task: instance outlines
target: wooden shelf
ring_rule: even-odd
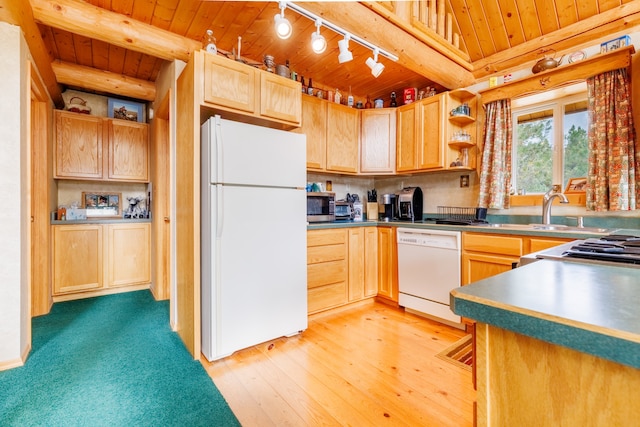
[[[452,140],[448,142],[449,147],[454,147],[460,149],[467,149],[475,146],[475,143],[471,141]]]
[[[465,125],[470,124],[475,122],[475,118],[467,115],[451,115],[448,117],[449,121],[456,123],[460,125]]]

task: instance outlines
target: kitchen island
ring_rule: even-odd
[[[640,268],[543,260],[454,290],[451,294],[451,305],[455,313],[476,321],[476,354],[475,354],[478,426],[502,426],[525,425],[548,426],[628,425],[640,418],[640,310]]]

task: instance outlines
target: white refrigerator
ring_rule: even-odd
[[[201,130],[202,152],[202,180],[201,187],[202,207],[201,230],[202,352],[209,361],[225,357],[238,350],[280,337],[294,335],[307,329],[306,190],[306,135],[299,134],[225,120],[216,115],[204,123]]]

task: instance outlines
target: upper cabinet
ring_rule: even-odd
[[[305,133],[307,140],[307,169],[311,171],[353,174],[358,173],[358,161],[360,130],[359,110],[330,102],[309,95],[302,95],[302,127],[295,132]]]
[[[398,122],[397,127],[397,138],[396,143],[397,151],[396,172],[408,172],[432,170],[440,170],[444,168],[443,142],[444,126],[444,95],[440,94],[398,108],[397,113]]]
[[[357,173],[358,169],[359,119],[358,110],[335,103],[327,103],[327,159],[326,170],[344,173]]]
[[[473,170],[476,166],[477,119],[478,95],[465,90],[455,90],[424,99],[397,109],[397,139],[396,168],[397,172],[409,172],[451,170]]]
[[[147,182],[149,178],[148,167],[148,124],[114,119],[110,119],[57,110],[55,110],[55,140],[54,163],[55,167],[54,178],[65,179],[79,179]]]
[[[363,174],[392,174],[395,172],[396,138],[396,109],[390,108],[382,108],[378,109],[367,109],[361,111],[361,130],[360,153],[360,172]]]
[[[203,75],[203,106],[209,106],[224,117],[262,124],[266,122],[275,122],[290,126],[300,127],[301,119],[301,88],[300,83],[275,74],[266,72],[245,64],[205,52],[200,50],[196,55],[202,55],[204,64]]]

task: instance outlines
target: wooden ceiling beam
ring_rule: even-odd
[[[21,27],[25,39],[37,70],[54,104],[59,108],[64,108],[64,100],[61,93],[61,89],[57,82],[53,71],[51,65],[52,58],[43,41],[28,2],[20,1],[4,1],[0,6],[0,21]]]
[[[156,94],[155,84],[149,81],[137,79],[118,74],[89,67],[67,63],[56,60],[51,64],[56,77],[60,83],[81,88],[148,101],[154,101]]]
[[[106,10],[78,0],[30,0],[36,22],[84,36],[93,39],[100,40],[127,49],[167,60],[179,59],[188,62],[194,51],[202,48],[200,42],[173,33],[133,19],[127,16]]]
[[[427,45],[402,29],[393,24],[366,6],[358,2],[341,2],[339,8],[332,2],[304,2],[299,6],[386,50],[398,56],[398,63],[403,66],[449,89],[463,88],[472,85],[475,81],[471,72]]]
[[[550,34],[536,38],[473,63],[475,71],[473,73],[476,79],[480,79],[496,73],[519,67],[528,62],[541,59],[541,49],[561,51],[589,44],[593,45],[594,41],[603,38],[615,38],[617,33],[628,32],[634,27],[640,25],[640,1],[633,1],[565,27]]]

